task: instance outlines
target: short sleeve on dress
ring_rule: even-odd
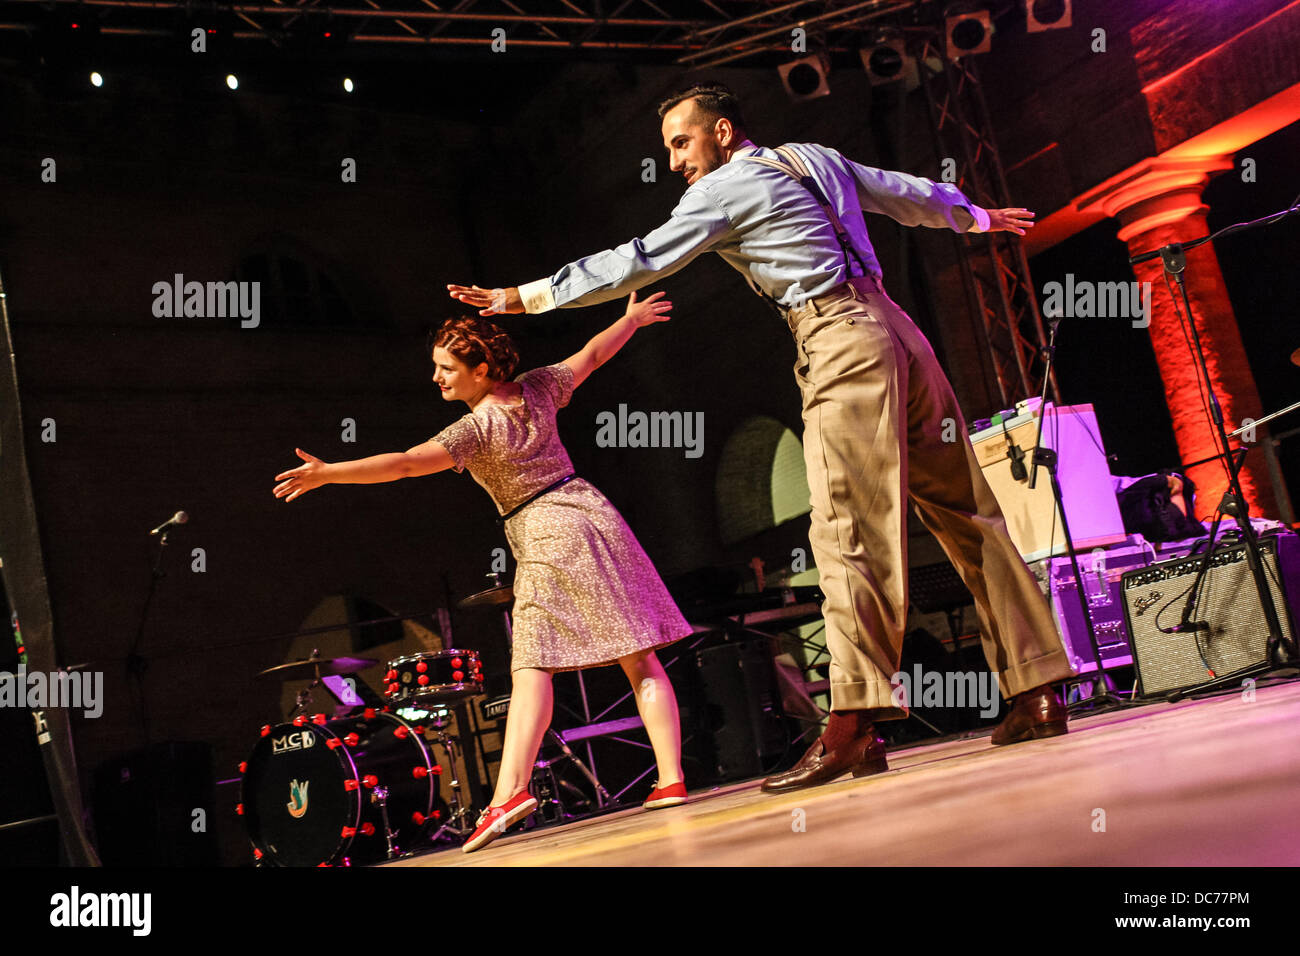
[[[525,374],[528,380],[548,393],[557,408],[565,407],[569,403],[573,390],[574,376],[572,371],[564,362],[553,365],[537,368]]]
[[[461,473],[479,452],[482,446],[482,437],[479,427],[472,414],[466,414],[440,432],[431,439],[442,445],[448,452],[455,463],[455,470]]]

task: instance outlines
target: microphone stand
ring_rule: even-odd
[[[1237,524],[1246,548],[1247,561],[1268,632],[1265,663],[1248,671],[1269,670],[1282,666],[1280,651],[1284,646],[1293,660],[1298,655],[1294,638],[1289,643],[1283,635],[1276,607],[1263,564],[1258,538],[1250,521],[1239,479],[1239,472],[1249,448],[1231,450],[1221,407],[1211,380],[1185,283],[1186,262],[1185,251],[1210,241],[1214,234],[1182,243],[1173,243],[1129,258],[1132,265],[1160,257],[1166,276],[1172,276],[1179,288],[1193,343],[1193,355],[1205,380],[1213,423],[1221,451],[1217,457],[1231,456],[1235,460],[1228,467],[1229,487],[1217,506],[1205,556],[1191,586],[1190,595],[1177,631],[1196,633],[1197,625],[1190,623],[1191,613],[1203,580],[1208,572],[1216,547],[1215,536],[1224,515],[1230,515]],[[1299,204],[1281,213],[1252,222],[1231,226],[1215,235],[1242,230],[1281,219],[1300,210]],[[1212,683],[1220,682],[1211,670]]]
[[[146,750],[150,743],[150,734],[143,678],[148,666],[148,659],[138,653],[143,637],[149,610],[159,582],[165,575],[161,568],[170,529],[167,528],[160,533],[158,552],[152,568],[149,587],[134,641],[126,659],[127,673],[135,678],[140,698],[140,715]]]
[[[1084,583],[1077,559],[1077,554],[1069,528],[1057,471],[1058,458],[1057,450],[1043,447],[1042,438],[1047,412],[1046,399],[1056,344],[1056,339],[1060,318],[1050,320],[1049,344],[1043,348],[1046,363],[1040,400],[1038,424],[1028,485],[1030,491],[1036,487],[1037,468],[1041,465],[1048,471],[1055,507],[1059,515],[1085,625],[1098,675],[1088,696],[1080,699],[1067,708],[1073,710],[1084,703],[1124,707],[1128,702],[1118,696],[1103,663],[1085,591]],[[1048,585],[1051,589],[1051,556],[1049,552],[1048,565]]]

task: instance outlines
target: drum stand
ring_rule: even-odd
[[[432,741],[441,745],[447,753],[452,776],[450,782],[451,789],[450,814],[448,818],[429,838],[432,843],[443,839],[464,838],[473,832],[474,827],[465,821],[470,812],[469,801],[464,799],[463,785],[459,778],[456,764],[459,741],[456,736],[445,731],[449,723],[448,719],[440,715],[431,715],[430,725],[436,730]]]

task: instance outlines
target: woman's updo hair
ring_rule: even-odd
[[[519,364],[519,357],[516,347],[508,334],[498,326],[482,318],[468,317],[457,317],[445,321],[433,335],[429,350],[440,346],[474,370],[480,363],[487,363],[489,376],[496,381],[507,381],[512,378]]]

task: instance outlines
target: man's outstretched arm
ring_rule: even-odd
[[[884,214],[908,226],[922,225],[937,228],[949,228],[959,232],[1011,231],[1023,236],[1034,225],[1032,212],[1024,208],[985,209],[973,203],[953,184],[941,183],[904,173],[864,166],[841,156],[857,184],[858,197],[864,211]]]
[[[581,307],[600,303],[625,295],[680,270],[697,256],[717,246],[734,231],[727,216],[702,188],[689,188],[667,222],[642,238],[570,263],[550,277],[516,287],[490,289],[474,286],[448,284],[449,296],[479,309],[480,316],[504,313],[542,312],[559,307]]]

